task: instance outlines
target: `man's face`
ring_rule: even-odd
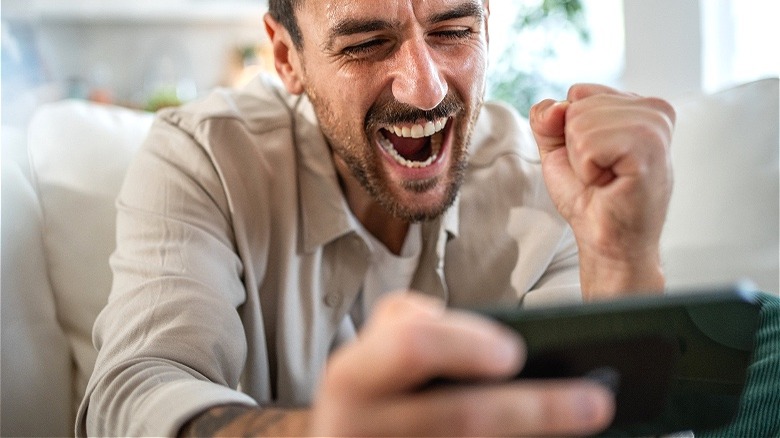
[[[296,16],[303,35],[303,47],[300,53],[301,77],[304,89],[312,102],[323,132],[338,159],[342,160],[368,195],[399,219],[414,221],[436,217],[448,208],[454,200],[463,177],[470,134],[482,103],[487,56],[486,13],[481,0],[306,0]]]

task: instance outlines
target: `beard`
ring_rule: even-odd
[[[317,94],[306,90],[320,124],[321,129],[333,152],[344,161],[352,175],[373,200],[394,217],[409,222],[427,221],[437,218],[453,205],[463,181],[468,160],[468,146],[475,121],[482,105],[481,98],[469,111],[462,99],[451,90],[438,106],[430,110],[422,110],[390,99],[380,100],[369,108],[361,126],[350,126],[348,121],[339,120],[337,114],[324,99],[319,99]],[[387,173],[382,165],[383,160],[375,143],[379,127],[407,123],[417,123],[421,120],[431,121],[452,116],[456,123],[452,135],[449,164],[445,173],[431,178],[394,181]],[[413,202],[414,196],[430,193],[439,189],[442,194],[433,205],[423,205]],[[398,191],[403,192],[405,200],[399,195]]]

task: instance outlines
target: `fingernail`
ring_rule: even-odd
[[[582,422],[599,427],[604,427],[610,422],[614,414],[614,398],[609,391],[598,391],[588,390],[580,395],[577,406],[578,414]]]
[[[497,343],[493,351],[494,359],[495,363],[498,363],[506,365],[508,370],[511,371],[518,370],[522,363],[525,349],[522,339],[517,336],[512,332],[506,331]]]
[[[612,367],[606,366],[593,369],[583,376],[587,379],[597,382],[611,391],[615,396],[618,392],[620,384],[620,373]]]
[[[557,101],[554,106],[561,107],[565,109],[570,105],[570,101],[566,100],[559,100],[561,101]]]

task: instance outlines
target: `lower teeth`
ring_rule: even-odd
[[[443,134],[440,132],[435,134],[430,138],[432,154],[424,161],[414,161],[406,159],[397,152],[390,141],[380,133],[379,138],[379,143],[398,163],[408,168],[421,168],[429,166],[436,160],[441,149],[442,140]]]

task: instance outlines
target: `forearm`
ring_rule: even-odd
[[[253,436],[259,437],[268,436],[303,436],[308,434],[309,420],[309,411],[301,409],[260,408],[234,404],[213,407],[201,413],[186,423],[179,432],[178,437],[220,437]]]

